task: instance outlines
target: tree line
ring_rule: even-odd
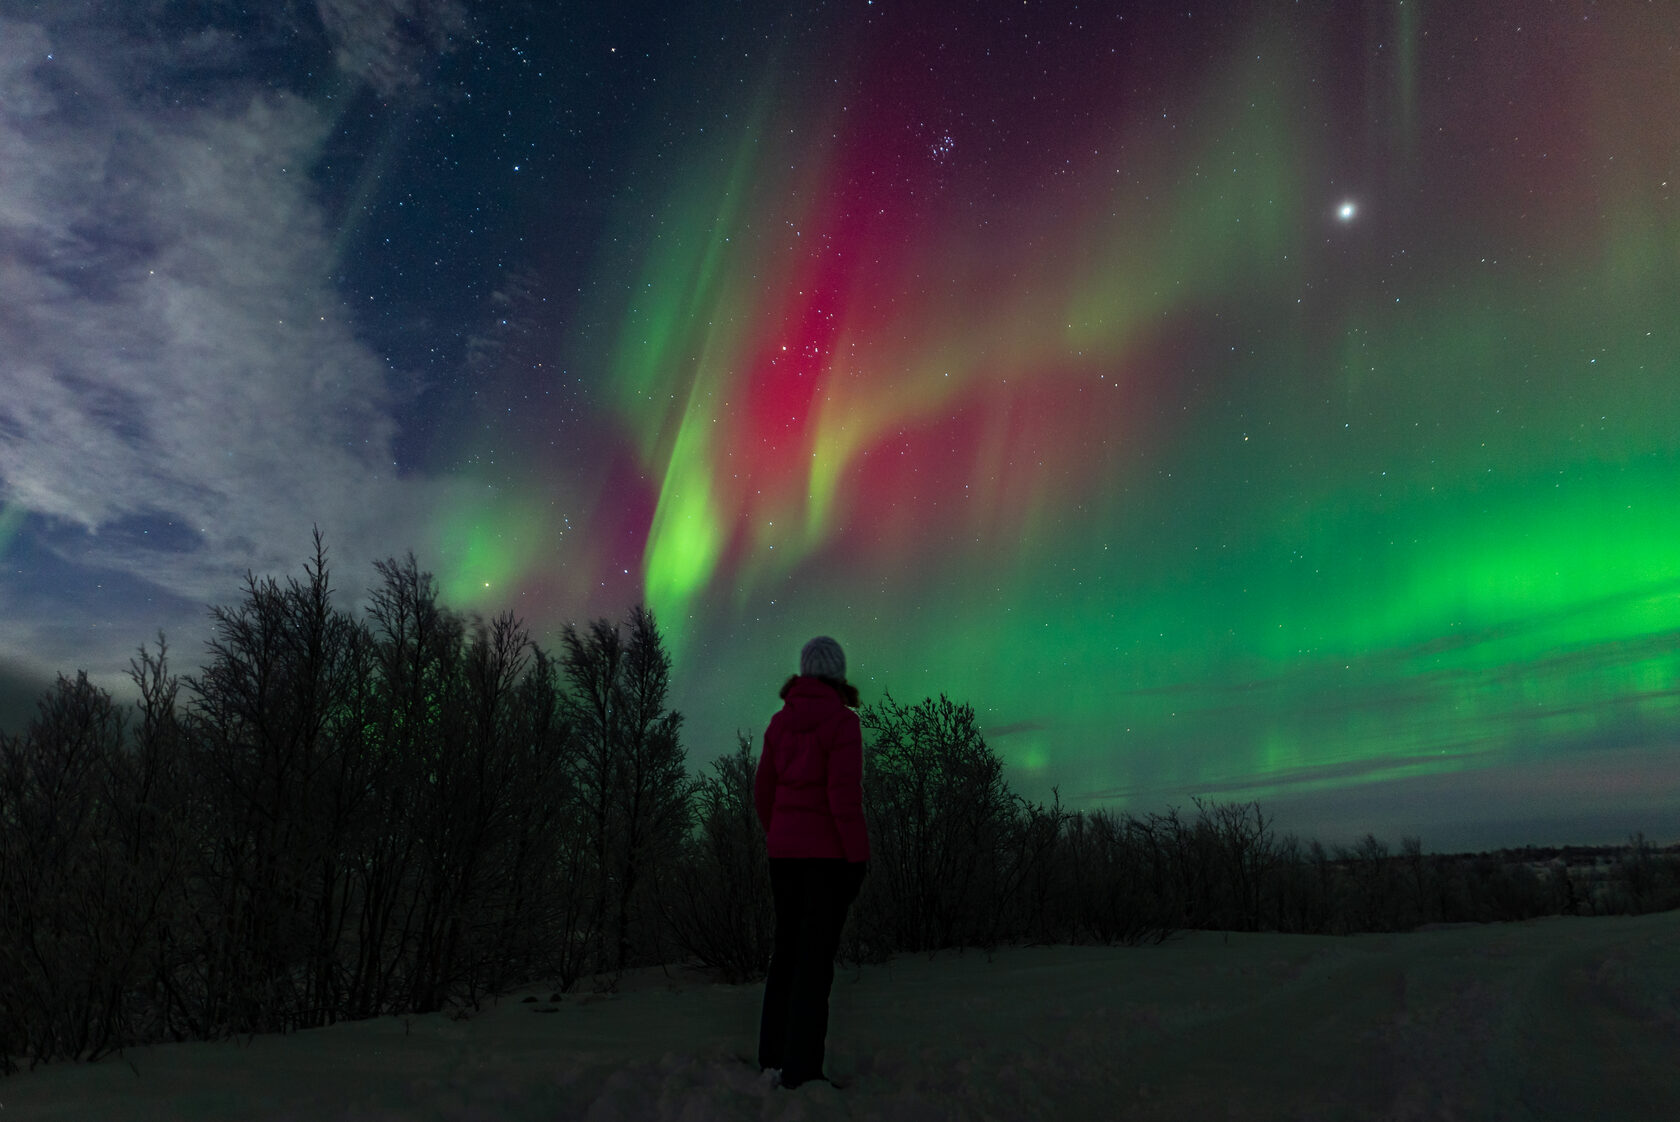
[[[486,621],[449,610],[413,557],[377,563],[379,583],[359,617],[335,605],[320,535],[301,577],[248,579],[236,605],[211,609],[211,636],[198,672],[177,676],[162,637],[130,663],[137,702],[124,707],[82,675],[59,677],[22,733],[0,735],[0,1072],[55,1059],[96,1059],[127,1045],[301,1029],[384,1014],[466,1010],[521,983],[609,987],[628,969],[686,959],[739,982],[764,973],[774,932],[767,864],[751,796],[756,754],[750,738],[691,776],[669,693],[671,661],[649,610],[562,630],[557,651],[545,651],[511,613]],[[1680,905],[1678,863],[1640,843],[1612,878],[1612,892],[1576,893],[1572,881],[1519,864],[1426,856],[1413,838],[1394,855],[1372,837],[1350,852],[1278,836],[1257,804],[1195,804],[1193,815],[1071,811],[1014,794],[970,707],[939,697],[908,706],[888,696],[865,708],[865,810],[872,841],[871,870],[844,934],[843,958],[876,962],[896,953],[1035,942],[1144,943],[1186,928],[1346,932],[1590,910],[1649,910]]]

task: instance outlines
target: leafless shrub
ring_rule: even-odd
[[[871,868],[855,910],[858,937],[862,942],[918,952],[956,945],[985,945],[995,939],[1002,853],[1013,828],[1014,804],[1003,778],[1003,761],[985,745],[973,709],[942,696],[908,708],[889,697],[860,713],[865,732],[864,807],[871,838]]]
[[[12,1056],[25,1055],[33,1060],[94,1058],[109,1049],[134,951],[132,925],[114,923],[112,899],[128,895],[120,839],[114,825],[107,777],[122,746],[124,720],[109,695],[79,673],[74,680],[61,676],[40,702],[38,714],[21,737],[0,737],[0,830],[4,830],[0,864],[0,966],[0,1051],[10,1069]]]
[[[750,737],[739,735],[736,752],[714,759],[711,774],[700,777],[694,784],[694,807],[697,830],[663,894],[667,917],[676,945],[703,965],[715,970],[727,981],[738,982],[762,975],[767,969],[773,941],[774,917],[763,836],[754,807],[755,758]]]

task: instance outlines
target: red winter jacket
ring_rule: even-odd
[[[756,811],[765,831],[770,858],[843,858],[854,863],[868,860],[869,844],[862,809],[862,739],[859,719],[834,688],[814,677],[799,677],[789,686],[782,709],[769,722],[755,779]]]

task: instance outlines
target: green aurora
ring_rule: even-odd
[[[521,483],[518,497],[448,515],[437,540],[463,542],[447,590],[486,606],[559,564],[578,575],[548,596],[597,605],[615,567],[638,579],[676,649],[691,752],[704,759],[761,725],[804,637],[831,632],[844,642],[866,698],[944,693],[976,705],[1024,794],[1151,808],[1197,795],[1296,801],[1378,786],[1559,763],[1591,789],[1609,752],[1680,748],[1680,133],[1679,8],[1564,7],[1368,4],[1361,19],[1253,8],[1185,48],[1164,19],[1055,36],[1061,70],[1005,63],[1015,29],[958,24],[946,52],[931,32],[847,24],[813,54],[808,31],[697,110],[706,125],[642,151],[641,190],[622,195],[599,259],[592,333],[572,333],[569,362],[610,371],[602,401],[641,496],[563,467]],[[627,504],[647,519],[637,557],[587,555],[590,519]],[[556,510],[585,529],[562,536]],[[1428,820],[1410,803],[1392,821]]]

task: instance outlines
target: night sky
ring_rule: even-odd
[[[694,766],[761,729],[806,637],[836,635],[866,701],[943,693],[974,705],[1021,794],[1142,811],[1208,798],[1261,800],[1285,829],[1336,841],[1417,833],[1429,849],[1680,836],[1680,4],[1431,0],[1220,3],[461,3],[446,0],[0,2],[0,696],[81,667],[114,690],[135,647],[165,630],[181,671],[198,665],[209,603],[232,603],[244,573],[298,573],[319,524],[347,605],[373,577],[371,560],[412,550],[457,609],[518,612],[547,643],[561,625],[649,602],[669,637]]]

